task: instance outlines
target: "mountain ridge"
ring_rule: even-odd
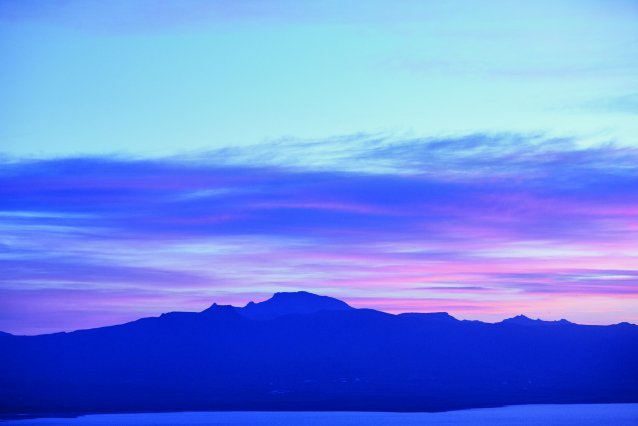
[[[571,322],[564,319],[552,321],[548,321],[539,319],[534,320],[526,316],[521,314],[511,318],[505,319],[500,322],[505,323],[517,324],[525,326],[562,325],[567,325],[571,324],[575,325],[577,324]]]
[[[298,291],[294,292],[277,292],[270,298],[261,302],[250,302],[243,307],[238,307],[231,305],[221,305],[214,303],[209,307],[200,312],[192,312],[176,311],[164,313],[157,317],[145,317],[125,323],[98,327],[94,329],[123,325],[147,319],[179,315],[215,314],[219,315],[222,311],[231,316],[231,311],[236,312],[240,317],[258,321],[269,320],[288,314],[307,314],[317,312],[321,310],[362,310],[353,307],[342,301],[333,297],[317,295],[306,291]],[[471,322],[487,324],[514,324],[524,326],[553,325],[581,325],[564,319],[551,321],[538,319],[534,320],[522,314],[493,323],[488,323],[481,321],[460,320],[446,312],[406,312],[395,315],[406,318],[411,317],[429,321],[450,322]],[[20,336],[0,330],[0,338],[8,336]],[[629,322],[623,322],[616,324],[596,325],[600,327],[622,324],[637,325]],[[69,332],[62,331],[48,334],[71,333],[78,331],[93,329],[80,329]]]
[[[568,326],[526,326],[509,322],[491,323],[460,321],[446,313],[410,313],[395,315],[371,309],[346,308],[328,301],[341,309],[321,309],[308,313],[286,313],[269,319],[252,319],[240,314],[234,306],[214,304],[201,312],[172,312],[123,324],[73,332],[31,336],[0,335],[0,413],[244,410],[434,411],[500,405],[544,403],[638,402],[638,326],[629,324],[595,326],[572,324]],[[324,302],[312,305],[314,309],[325,307]],[[329,300],[302,295],[315,301]]]

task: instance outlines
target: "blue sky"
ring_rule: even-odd
[[[496,321],[519,314],[593,324],[638,322],[638,4],[634,1],[314,1],[202,1],[0,0],[0,267],[0,331],[34,334],[113,324],[174,310],[201,311],[213,302],[239,305],[268,298],[275,291],[305,290],[341,298],[356,307],[370,307],[390,312],[447,311],[460,318]]]
[[[577,138],[582,145],[612,141],[637,145],[638,125],[638,6],[632,1],[440,2],[392,1],[355,2],[223,1],[185,1],[173,4],[159,1],[3,1],[1,5],[0,56],[4,57],[0,71],[0,145],[5,155],[21,157],[118,153],[151,156],[240,145],[252,145],[283,138],[318,139],[363,133],[425,137],[458,136],[480,132],[511,132]]]

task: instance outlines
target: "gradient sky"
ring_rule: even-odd
[[[178,2],[155,0],[122,1],[0,0],[0,330],[18,334],[35,334],[114,324],[175,310],[199,311],[215,302],[239,305],[268,298],[273,292],[304,290],[337,297],[356,307],[371,307],[389,312],[446,311],[459,318],[496,321],[519,314],[591,324],[638,322],[638,4],[634,1],[399,1],[185,0]]]

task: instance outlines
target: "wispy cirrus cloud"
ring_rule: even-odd
[[[157,307],[176,301],[175,309],[200,309],[213,301],[243,302],[279,290],[306,289],[338,297],[396,311],[415,309],[412,302],[400,309],[390,300],[422,299],[425,292],[444,306],[456,306],[456,316],[489,319],[511,312],[503,306],[525,306],[530,314],[554,316],[545,309],[548,298],[564,303],[563,317],[584,322],[619,322],[638,304],[636,265],[638,258],[638,150],[610,145],[579,149],[572,141],[510,135],[474,135],[453,139],[392,139],[379,136],[359,135],[322,141],[280,141],[244,149],[230,149],[152,160],[93,157],[4,162],[0,176],[0,260],[6,267],[1,288],[26,298],[38,291],[70,290],[101,296],[110,288],[130,291],[131,317],[136,315],[135,305],[151,291]],[[14,331],[27,328],[13,319],[0,323],[0,329]],[[602,298],[611,308],[598,311]],[[431,301],[418,310],[433,309]]]
[[[609,113],[613,113],[617,112],[629,114],[638,114],[638,93],[632,93],[622,96],[599,99],[585,103],[581,108],[596,112]]]

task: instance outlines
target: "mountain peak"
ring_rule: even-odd
[[[257,303],[251,301],[244,308],[234,308],[241,315],[252,319],[265,320],[292,313],[305,314],[316,312],[323,310],[347,310],[354,309],[344,302],[340,300],[327,296],[322,296],[304,291],[296,292],[277,292],[269,299],[265,301]]]
[[[218,305],[217,303],[212,303],[214,304],[200,313],[208,316],[212,316],[216,317],[220,316],[233,317],[239,317],[235,309],[232,305]]]

